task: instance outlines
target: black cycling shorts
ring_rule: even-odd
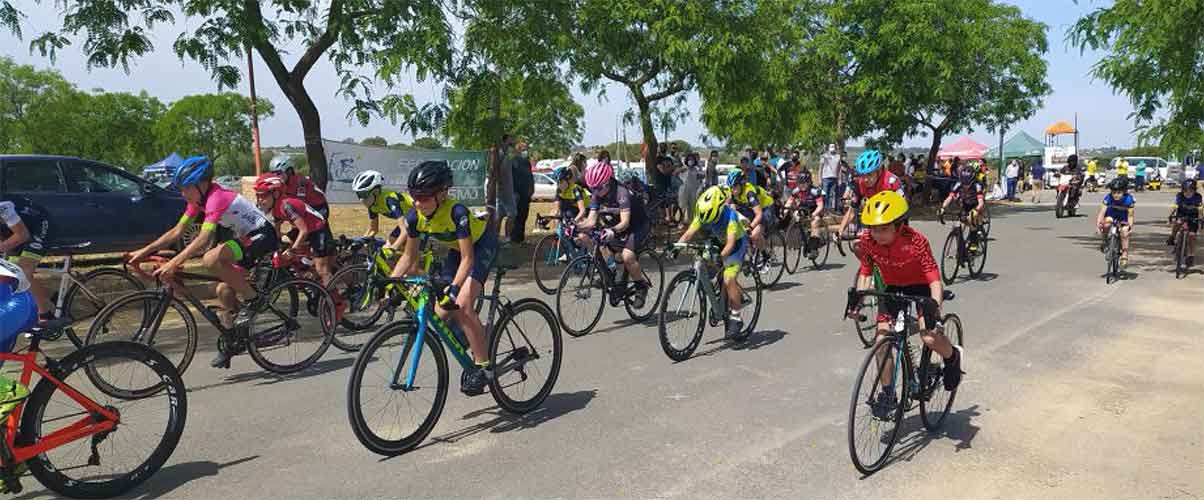
[[[899,312],[910,306],[909,301],[889,299],[878,300],[878,323],[894,321]],[[927,297],[931,295],[930,285],[925,284],[915,285],[898,286],[888,285],[884,291],[888,293],[898,293],[909,295]],[[934,304],[926,302],[921,304],[920,316],[923,320],[925,328],[931,329],[938,321],[938,311]]]
[[[335,247],[333,235],[328,226],[324,226],[321,230],[315,231],[311,231],[307,236],[306,241],[315,257],[328,257],[334,254]]]
[[[223,244],[231,249],[238,264],[246,269],[252,268],[258,260],[276,251],[279,247],[279,238],[274,227],[270,225],[265,225],[249,233],[244,237],[227,240]]]

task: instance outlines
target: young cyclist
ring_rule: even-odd
[[[38,323],[38,308],[30,291],[31,282],[18,265],[0,259],[0,352],[12,352],[19,334],[32,328]],[[28,387],[16,381],[0,375],[0,418],[7,416],[17,404],[29,395]]]
[[[649,219],[642,199],[617,182],[611,164],[599,162],[588,168],[585,175],[586,186],[592,191],[592,198],[587,217],[578,227],[583,230],[594,229],[600,224],[605,227],[602,236],[602,241],[611,245],[621,247],[620,258],[636,286],[636,292],[631,299],[632,306],[639,310],[644,307],[650,283],[639,265],[636,252],[642,247],[650,232]]]
[[[798,186],[788,200],[787,205],[793,204],[799,206],[803,213],[808,214],[811,234],[807,246],[808,250],[818,248],[822,243],[818,236],[823,212],[825,208],[825,200],[822,190],[812,185],[812,179],[810,173],[804,170],[804,174],[799,177]]]
[[[49,231],[49,220],[44,211],[29,203],[24,201],[19,205],[10,200],[0,199],[0,254],[6,256],[8,261],[18,266],[29,279],[30,291],[36,302],[39,313],[38,320],[41,327],[45,328],[54,326],[54,308],[48,292],[34,278],[37,266],[42,258]]]
[[[1121,252],[1120,263],[1121,267],[1126,266],[1128,261],[1128,251],[1130,235],[1134,221],[1134,211],[1135,201],[1132,195],[1127,192],[1128,184],[1126,177],[1118,177],[1109,183],[1109,194],[1105,195],[1097,219],[1097,232],[1104,235],[1112,224],[1118,224],[1121,243]],[[1101,250],[1105,242],[1101,241]]]
[[[252,203],[233,191],[227,190],[212,181],[214,167],[206,156],[194,156],[187,159],[177,168],[173,181],[187,201],[185,210],[177,225],[153,242],[129,255],[129,262],[136,263],[177,242],[193,220],[202,219],[201,231],[182,251],[153,273],[167,282],[172,281],[175,274],[188,259],[203,253],[202,263],[221,280],[217,287],[217,293],[222,309],[220,316],[225,327],[243,327],[255,311],[263,307],[263,300],[248,282],[245,270],[251,268],[257,260],[276,251],[280,242],[276,230],[264,214]],[[210,365],[216,368],[229,368],[231,359],[235,354],[232,339],[219,339],[218,354]],[[215,240],[220,243],[206,251]]]
[[[919,326],[924,344],[943,357],[945,390],[953,390],[959,385],[962,375],[961,366],[964,352],[962,346],[955,346],[943,334],[943,328],[940,322],[943,287],[939,271],[928,241],[920,232],[902,223],[909,208],[904,196],[894,191],[883,191],[866,200],[861,212],[861,223],[869,229],[861,234],[857,254],[860,261],[857,290],[867,290],[873,287],[872,271],[876,266],[888,292],[931,297],[935,303],[922,308],[919,320]],[[893,360],[886,360],[881,382],[884,389],[871,404],[873,414],[879,418],[884,418],[892,413],[896,404],[895,391],[889,389],[893,381]],[[894,300],[880,300],[877,318],[878,337],[888,334],[890,323],[908,303]],[[849,311],[849,316],[855,316],[859,311]]]
[[[303,254],[307,247],[314,258],[315,268],[323,283],[328,285],[335,268],[334,239],[325,219],[319,212],[299,199],[287,196],[283,179],[271,174],[264,174],[257,179],[254,188],[258,208],[271,217],[276,227],[278,235],[282,225],[287,222],[295,228],[290,246],[285,251],[286,256],[291,257]]]
[[[403,248],[405,241],[405,216],[412,210],[414,202],[410,195],[389,190],[383,189],[383,174],[373,170],[367,170],[358,174],[352,182],[352,189],[361,202],[368,210],[368,215],[370,222],[369,229],[363,236],[369,238],[374,237],[379,233],[380,227],[379,219],[381,215],[397,220],[396,226],[389,235],[386,248],[395,249]]]
[[[405,227],[408,234],[399,264],[393,268],[393,277],[402,277],[420,261],[421,248],[428,240],[448,249],[442,277],[450,283],[436,308],[437,316],[461,326],[467,337],[477,366],[463,378],[462,392],[470,396],[482,394],[492,376],[488,355],[484,329],[473,303],[482,290],[497,253],[498,244],[496,231],[487,230],[485,222],[474,217],[467,207],[450,197],[448,191],[452,184],[452,172],[445,161],[425,161],[409,172],[408,189],[414,200],[414,205],[407,214]],[[451,311],[442,307],[453,303],[459,306]]]
[[[324,219],[329,219],[329,207],[324,192],[308,177],[296,173],[290,155],[279,155],[274,157],[269,167],[269,172],[278,176],[285,182],[284,194],[288,197],[299,199],[320,213]]]
[[[962,217],[968,227],[977,228],[979,215],[986,204],[982,186],[975,179],[973,171],[963,171],[940,208],[942,213],[955,200],[960,200]]]
[[[883,158],[880,152],[876,150],[870,149],[862,152],[858,157],[855,163],[854,172],[857,176],[848,193],[848,207],[840,223],[837,234],[842,234],[861,208],[861,202],[882,191],[892,191],[904,196],[903,184],[895,175],[882,169]]]
[[[573,170],[569,167],[562,166],[557,168],[552,172],[551,177],[558,183],[557,195],[559,218],[563,222],[570,221],[578,225],[585,220],[591,200],[588,190],[577,184]],[[583,233],[579,233],[575,237],[578,242],[584,245],[587,240]],[[562,262],[567,262],[569,254],[563,251],[558,259]]]
[[[720,186],[712,186],[703,192],[699,197],[696,204],[696,216],[677,242],[679,248],[694,237],[700,230],[706,230],[705,234],[715,240],[725,241],[719,254],[723,264],[723,280],[731,317],[726,320],[725,337],[730,338],[738,335],[744,329],[740,312],[742,305],[741,294],[742,290],[737,280],[749,243],[738,214],[728,205],[726,192]]]
[[[1181,185],[1181,190],[1176,196],[1174,204],[1171,209],[1170,217],[1172,230],[1172,234],[1167,241],[1168,246],[1173,246],[1179,226],[1176,219],[1183,219],[1187,225],[1186,243],[1188,256],[1186,263],[1189,268],[1194,264],[1195,237],[1199,230],[1199,220],[1201,207],[1204,202],[1204,198],[1197,190],[1196,181],[1192,179],[1184,179]]]
[[[752,241],[758,246],[762,246],[766,227],[773,227],[776,223],[776,218],[773,210],[774,200],[765,189],[755,184],[749,183],[743,172],[737,170],[728,173],[728,190],[730,194],[729,201],[738,214],[748,219]]]

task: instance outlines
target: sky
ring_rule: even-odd
[[[1101,55],[1094,52],[1083,53],[1066,43],[1066,32],[1078,17],[1101,6],[1101,2],[1090,0],[1027,0],[1007,2],[1019,6],[1025,15],[1048,25],[1048,80],[1053,92],[1044,99],[1044,107],[1029,119],[1012,127],[1007,136],[1020,129],[1041,140],[1044,128],[1060,119],[1073,124],[1077,112],[1082,147],[1128,147],[1134,144],[1133,124],[1128,117],[1134,108],[1125,96],[1117,95],[1107,83],[1096,81],[1088,74]],[[61,52],[54,63],[29,49],[29,39],[57,25],[57,3],[16,0],[15,5],[27,15],[23,23],[24,41],[0,29],[0,54],[23,64],[55,69],[80,88],[138,93],[142,89],[168,103],[186,95],[219,91],[216,84],[198,63],[178,60],[170,46],[181,29],[193,30],[199,21],[180,18],[176,24],[157,26],[151,35],[156,50],[133,63],[128,74],[121,69],[87,68],[82,51],[74,45]],[[311,72],[305,83],[323,118],[323,136],[329,139],[384,137],[391,143],[413,140],[387,121],[377,119],[365,127],[346,118],[350,104],[336,93],[339,81],[332,64],[324,59]],[[583,145],[612,143],[620,131],[618,117],[633,104],[622,86],[609,86],[605,98],[573,92],[585,111]],[[299,119],[257,56],[255,68],[258,95],[275,103],[276,114],[261,121],[261,139],[264,146],[300,145],[303,141]],[[698,119],[699,98],[692,94],[686,105],[691,114],[670,136],[698,145],[705,128]],[[440,93],[440,85],[431,81],[420,82],[410,76],[396,91],[413,94],[419,103],[432,102]],[[968,134],[976,140],[989,145],[998,144],[999,136],[982,130]],[[931,140],[922,136],[905,139],[904,146],[928,146]],[[639,141],[638,125],[626,129],[628,141]],[[300,53],[299,49],[284,57],[290,68]],[[248,92],[246,78],[236,91]],[[954,142],[957,136],[944,138],[946,144]],[[245,60],[234,63],[245,66]]]

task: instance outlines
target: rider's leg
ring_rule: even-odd
[[[36,273],[36,268],[40,258],[36,258],[26,255],[22,255],[16,259],[15,263],[22,271],[27,276],[30,283],[30,291],[34,298],[40,315],[46,315],[54,312],[54,307],[47,290],[35,279]]]
[[[622,250],[621,257],[625,267],[634,281],[643,283],[647,283],[642,272],[642,269],[638,261],[636,253],[631,248],[625,248]]]
[[[484,326],[473,306],[476,299],[483,291],[483,284],[475,279],[471,278],[466,280],[465,285],[459,292],[454,303],[459,307],[453,311],[448,311],[436,306],[436,312],[440,318],[456,323],[464,332],[468,339],[474,360],[480,364],[488,361],[488,348],[485,337]]]
[[[235,315],[238,305],[238,300],[233,289],[224,283],[218,282],[216,289],[216,293],[221,309],[218,313],[219,318],[223,327],[228,329],[233,327]]]
[[[248,282],[244,271],[234,266],[241,260],[234,249],[236,242],[230,241],[213,248],[206,252],[202,258],[202,263],[207,269],[215,274],[218,279],[229,286],[243,299],[255,298],[257,294]],[[239,248],[238,253],[243,252]]]
[[[1127,257],[1127,253],[1128,253],[1131,225],[1125,224],[1120,227],[1121,255]]]

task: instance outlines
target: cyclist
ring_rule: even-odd
[[[1195,237],[1199,230],[1199,219],[1201,206],[1204,205],[1204,198],[1197,190],[1196,179],[1184,179],[1181,185],[1181,190],[1176,196],[1175,201],[1171,209],[1171,221],[1172,233],[1167,242],[1168,246],[1173,246],[1175,237],[1179,228],[1178,219],[1184,220],[1187,225],[1186,243],[1188,256],[1186,262],[1189,267],[1194,264]]]
[[[36,268],[42,257],[49,231],[49,220],[44,211],[23,200],[20,207],[12,201],[0,199],[0,254],[6,255],[8,261],[18,266],[29,279],[30,291],[37,304],[39,313],[38,318],[40,328],[51,328],[58,326],[54,316],[54,310],[50,295],[41,284],[36,281]]]
[[[320,213],[324,219],[329,220],[329,207],[324,193],[309,177],[295,173],[294,166],[290,155],[278,155],[270,162],[269,171],[278,176],[285,182],[284,194],[288,197],[299,199]]]
[[[636,253],[643,245],[650,232],[650,225],[643,201],[615,180],[613,169],[609,163],[596,163],[587,170],[585,176],[586,185],[593,192],[588,217],[579,225],[580,229],[592,229],[601,224],[607,228],[602,231],[602,241],[622,247],[620,258],[629,274],[635,280],[636,292],[631,299],[631,305],[637,309],[644,307],[650,284],[641,269]]]
[[[383,189],[383,176],[380,172],[373,170],[367,170],[357,174],[352,183],[352,189],[360,201],[368,210],[369,228],[363,237],[372,238],[378,234],[380,227],[379,219],[381,215],[397,220],[396,226],[389,235],[386,242],[388,248],[396,250],[402,248],[405,242],[405,217],[413,207],[414,203],[413,198],[408,194]]]
[[[1120,262],[1122,267],[1127,266],[1128,258],[1129,237],[1134,221],[1134,211],[1135,201],[1132,195],[1128,193],[1128,183],[1126,177],[1118,177],[1109,183],[1109,194],[1105,194],[1097,219],[1097,232],[1104,235],[1112,224],[1118,224],[1121,243],[1121,253]],[[1101,250],[1105,242],[1101,241]]]
[[[0,259],[0,352],[12,352],[19,334],[32,328],[38,323],[38,308],[30,290],[31,282],[18,265]],[[7,416],[17,404],[30,394],[26,386],[0,374],[0,418]]]
[[[808,250],[818,248],[822,243],[818,236],[825,207],[825,199],[822,190],[812,185],[812,179],[809,172],[804,171],[804,175],[800,177],[797,191],[788,202],[795,202],[804,213],[808,213],[810,221],[810,236],[807,246]]]
[[[299,199],[287,196],[283,179],[271,174],[264,174],[257,179],[253,188],[255,192],[259,209],[270,215],[275,223],[278,233],[281,225],[286,222],[294,226],[295,235],[289,248],[284,251],[286,257],[293,257],[304,253],[304,248],[308,247],[314,258],[315,268],[323,283],[328,285],[335,268],[335,258],[333,236],[325,219],[319,212]]]
[[[954,201],[958,199],[961,203],[961,211],[963,219],[969,228],[978,228],[979,217],[985,205],[985,198],[982,185],[975,181],[973,171],[963,171],[940,208],[941,213]]]
[[[962,375],[963,348],[952,344],[944,334],[940,321],[943,298],[943,284],[928,241],[920,232],[903,223],[909,209],[906,199],[898,192],[884,190],[865,200],[860,217],[861,223],[869,229],[860,235],[858,257],[860,261],[857,290],[873,289],[872,271],[877,268],[887,292],[931,297],[934,303],[924,304],[919,313],[919,327],[924,344],[944,358],[944,388],[951,391],[959,385]],[[895,391],[889,389],[893,381],[893,360],[885,360],[881,378],[883,389],[871,406],[873,414],[879,418],[886,418],[896,406]],[[881,299],[877,316],[877,337],[888,335],[890,323],[900,311],[908,306],[907,302]],[[848,311],[849,316],[857,316],[858,310]]]
[[[572,221],[575,225],[581,223],[585,220],[591,200],[588,190],[576,183],[574,173],[571,168],[563,166],[556,168],[550,176],[558,183],[557,198],[560,221]],[[558,259],[562,262],[568,262],[568,253],[562,253]],[[583,244],[586,240],[584,234],[578,234],[574,237]]]
[[[253,204],[234,191],[227,190],[212,181],[214,173],[212,164],[206,156],[194,156],[187,159],[177,168],[173,181],[187,202],[184,213],[175,227],[169,230],[153,242],[129,255],[129,262],[137,263],[178,241],[193,220],[199,219],[203,221],[198,235],[178,254],[156,270],[154,274],[167,282],[172,281],[176,272],[189,258],[203,253],[202,263],[221,281],[217,286],[217,294],[222,309],[220,313],[223,325],[228,328],[245,326],[255,312],[263,307],[264,301],[255,289],[248,283],[245,270],[250,269],[260,258],[277,250],[279,242],[276,230],[265,215]],[[216,368],[229,368],[231,358],[237,353],[227,347],[237,344],[228,339],[219,339],[218,353],[210,365]],[[221,242],[205,251],[215,241]]]
[[[742,290],[737,279],[750,244],[738,215],[727,203],[727,194],[720,186],[712,186],[701,194],[696,203],[696,216],[678,241],[678,245],[682,245],[689,241],[701,230],[706,230],[706,235],[717,241],[722,239],[724,243],[718,255],[723,264],[723,282],[730,313],[725,322],[725,338],[737,337],[744,327],[740,313],[742,306]]]
[[[466,334],[476,365],[463,379],[461,391],[470,396],[482,394],[493,375],[490,367],[484,328],[473,306],[475,300],[480,294],[498,251],[497,231],[487,230],[485,221],[475,218],[466,206],[451,198],[448,192],[453,183],[452,173],[446,161],[424,161],[410,172],[407,185],[415,203],[405,216],[407,236],[405,246],[398,265],[393,268],[392,277],[400,277],[413,272],[412,267],[421,260],[420,249],[428,240],[448,249],[442,276],[449,284],[443,291],[436,312],[439,317],[460,326]],[[458,307],[449,310],[451,303]]]
[[[775,227],[776,219],[773,209],[774,199],[760,186],[748,182],[743,172],[733,171],[728,174],[729,204],[733,205],[737,213],[749,221],[750,234],[754,244],[762,247],[766,227]]]
[[[883,171],[883,158],[880,152],[871,148],[862,152],[858,157],[855,163],[854,172],[857,176],[855,182],[851,184],[848,196],[848,207],[841,220],[837,234],[843,234],[847,226],[852,223],[855,216],[860,209],[862,200],[867,199],[882,191],[892,191],[904,196],[902,182],[893,174]]]

